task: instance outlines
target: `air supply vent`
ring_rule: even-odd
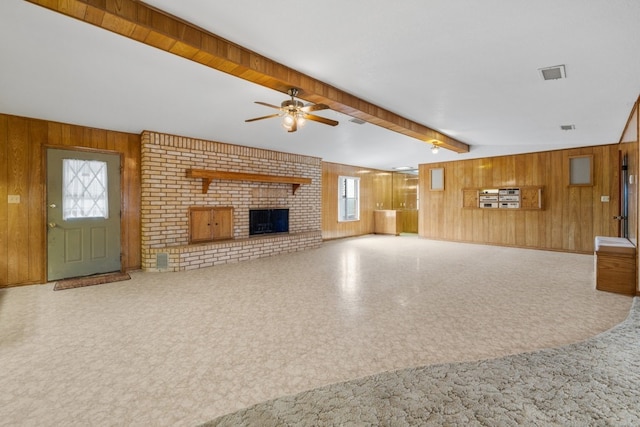
[[[349,121],[353,123],[361,125],[365,123],[367,123],[363,120],[358,118],[351,118]]]
[[[561,125],[560,128],[565,131],[573,130],[575,129],[575,125]]]
[[[558,65],[556,66],[548,67],[544,68],[540,68],[539,71],[543,80],[555,80],[559,79],[566,78],[566,71],[564,65]]]

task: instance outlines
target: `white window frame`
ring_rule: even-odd
[[[360,191],[360,178],[347,176],[339,176],[338,183],[338,222],[359,221],[360,211],[359,195]],[[349,183],[353,183],[351,189]]]

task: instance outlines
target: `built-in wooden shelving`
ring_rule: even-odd
[[[517,210],[539,210],[543,209],[543,199],[542,195],[543,187],[539,186],[524,186],[515,188],[462,188],[463,195],[462,199],[464,208],[479,208],[487,210],[502,210],[506,209]]]
[[[233,172],[198,169],[186,169],[186,177],[191,178],[202,178],[202,193],[207,194],[212,179],[243,181],[262,182],[291,184],[293,193],[302,185],[311,183],[311,178],[284,176],[279,176],[260,174]]]

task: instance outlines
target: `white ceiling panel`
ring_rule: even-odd
[[[255,100],[277,105],[287,96],[20,0],[4,0],[0,5],[0,112],[129,132],[148,130],[316,156],[328,161],[382,169],[433,162],[613,143],[617,142],[640,90],[640,1],[631,0],[540,0],[533,2],[501,0],[406,0],[399,2],[365,0],[309,2],[238,0],[231,2],[150,0],[146,3],[365,100],[471,145],[470,153],[458,154],[444,150],[433,156],[427,144],[370,124],[357,125],[348,121],[349,117],[329,110],[317,114],[340,121],[336,128],[312,122],[294,133],[286,133],[275,118],[246,124],[243,120],[273,113]],[[538,69],[563,64],[566,68],[566,79],[543,81]],[[562,131],[560,125],[575,125],[575,130]]]

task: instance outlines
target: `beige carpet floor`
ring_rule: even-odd
[[[181,273],[131,273],[131,280],[52,293],[52,284],[0,290],[0,425],[194,425],[260,402],[338,382],[397,369],[441,363],[485,359],[578,342],[610,329],[627,317],[633,298],[594,290],[593,256],[433,241],[410,236],[368,236],[324,243],[319,249]]]
[[[609,331],[578,343],[487,360],[431,365],[382,373],[267,401],[205,423],[202,427],[280,426],[313,427],[348,426],[508,426],[519,427],[562,426],[639,426],[640,420],[640,299],[635,298],[629,318]]]

